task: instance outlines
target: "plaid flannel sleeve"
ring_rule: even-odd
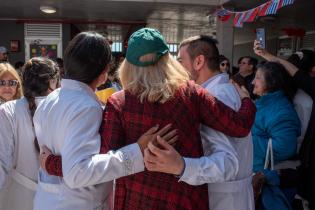
[[[254,104],[250,98],[243,98],[241,106],[238,112],[236,112],[214,97],[210,95],[207,91],[201,88],[197,87],[197,93],[198,97],[197,102],[199,106],[199,114],[201,118],[201,122],[206,125],[227,135],[234,137],[244,137],[248,135],[254,122],[256,110],[256,108]]]
[[[118,107],[117,104],[113,104],[117,101],[115,101],[111,98],[107,101],[106,107],[103,116],[103,120],[101,126],[100,132],[101,136],[101,153],[106,153],[110,150],[116,150],[124,146],[125,144],[124,129],[122,128],[122,124],[120,118],[120,113],[117,107]]]
[[[52,154],[50,155],[49,155],[45,163],[46,170],[48,173],[48,174],[61,177],[63,176],[62,169],[62,160],[61,156],[57,156]]]

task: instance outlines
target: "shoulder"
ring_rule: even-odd
[[[299,121],[299,119],[295,110],[292,103],[286,98],[288,97],[283,96],[274,101],[273,103],[269,105],[270,109],[269,116],[271,121],[277,122],[284,121],[291,121],[291,120],[295,121]],[[265,110],[269,110],[267,106]]]
[[[4,112],[9,113],[13,115],[14,114],[20,109],[22,108],[23,110],[27,105],[27,101],[24,97],[22,98],[17,100],[13,100],[5,103],[0,106],[1,113],[2,112]]]
[[[210,91],[217,99],[221,101],[228,106],[235,110],[237,110],[240,108],[241,102],[239,95],[237,91],[233,85],[229,83],[225,83],[227,84],[219,84],[213,88],[213,91]]]
[[[125,104],[126,102],[126,97],[130,98],[136,98],[136,97],[127,92],[123,90],[116,92],[111,95],[108,100],[106,104],[106,106],[112,106],[116,109],[120,111]]]

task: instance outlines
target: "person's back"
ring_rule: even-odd
[[[176,144],[176,148],[181,154],[188,155],[192,157],[198,157],[203,154],[199,131],[199,123],[197,123],[200,119],[197,106],[198,102],[194,83],[189,83],[187,88],[185,87],[181,88],[172,99],[164,103],[160,103],[140,102],[138,97],[126,91],[121,91],[113,95],[109,100],[107,106],[108,109],[115,108],[120,116],[122,130],[116,130],[120,127],[105,127],[103,135],[109,141],[109,145],[103,145],[108,149],[116,149],[131,143],[134,143],[145,130],[155,124],[164,125],[171,123],[173,128],[177,128],[178,132],[179,140]],[[193,186],[180,182],[174,175],[146,171],[141,173],[118,179],[116,183],[115,209],[146,209],[150,208],[161,209],[208,209],[207,185]],[[150,180],[154,180],[150,184],[142,185]],[[123,197],[120,198],[122,189],[124,189]],[[125,138],[129,141],[120,141]],[[123,198],[125,203],[120,202]],[[149,195],[153,195],[152,199]],[[174,201],[174,206],[171,205]]]
[[[62,82],[62,87],[49,95],[38,108],[34,118],[35,125],[38,141],[52,149],[53,153],[60,155],[61,153],[63,159],[71,158],[75,152],[78,159],[92,153],[99,154],[100,140],[99,138],[92,139],[88,142],[97,146],[93,147],[86,147],[86,151],[80,150],[80,152],[71,149],[67,144],[81,144],[80,140],[89,138],[89,133],[85,134],[80,126],[74,128],[82,132],[78,137],[76,142],[67,142],[66,139],[69,139],[69,135],[75,135],[77,134],[67,132],[67,128],[76,118],[78,112],[84,113],[89,112],[94,114],[84,122],[92,125],[96,123],[96,127],[100,127],[100,119],[102,115],[102,109],[94,93],[86,84],[73,81],[73,80],[64,79]],[[70,203],[71,207],[77,206],[77,208],[86,209],[92,208],[89,203],[94,203],[94,206],[102,206],[106,197],[111,190],[112,186],[112,182],[87,187],[79,186],[75,189],[71,189],[60,177],[48,175],[40,170],[39,179],[39,190],[46,189],[46,191],[41,191],[36,199],[41,199],[45,202],[45,197],[51,194],[55,196],[55,200],[47,202],[45,205],[55,205],[48,202],[61,202],[65,199],[69,200],[73,199],[75,203]],[[67,174],[72,166],[65,163],[77,162],[73,159],[63,163],[63,173]],[[51,131],[49,134],[41,132],[43,131]],[[80,202],[78,198],[84,198]],[[89,179],[88,173],[86,178]]]

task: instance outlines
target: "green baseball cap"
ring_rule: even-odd
[[[143,67],[146,66],[152,65],[158,62],[159,59],[164,55],[169,52],[169,49],[162,35],[158,30],[150,28],[143,28],[133,33],[129,39],[128,44],[127,52],[126,54],[126,58],[128,62],[134,65]],[[156,55],[156,59],[152,61],[146,62],[142,62],[138,59],[142,56],[147,54],[151,54],[153,53],[157,54]]]

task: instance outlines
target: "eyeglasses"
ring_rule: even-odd
[[[230,66],[230,64],[228,63],[223,62],[219,64],[223,67],[228,66]]]
[[[18,85],[18,81],[16,80],[0,80],[0,87],[4,86],[15,87]]]

